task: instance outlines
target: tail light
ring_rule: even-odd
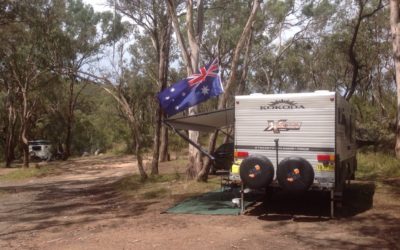
[[[249,156],[249,153],[244,151],[235,151],[234,153],[234,157],[237,158],[245,158]]]
[[[317,161],[320,162],[334,162],[335,160],[335,155],[325,154],[323,155],[317,155]]]

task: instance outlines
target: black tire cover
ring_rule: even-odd
[[[270,160],[264,156],[260,155],[251,155],[242,161],[240,168],[240,175],[241,179],[246,186],[253,189],[264,188],[268,186],[272,181],[274,177],[274,169],[272,164]]]
[[[277,179],[280,186],[284,189],[288,191],[296,192],[300,192],[308,190],[313,183],[314,179],[314,171],[312,167],[308,161],[300,157],[290,157],[286,158],[279,163],[277,170]]]

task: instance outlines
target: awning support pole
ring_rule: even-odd
[[[164,120],[163,123],[178,135],[187,142],[189,143],[197,149],[211,160],[213,161],[216,159],[204,149],[198,144],[191,140],[190,138],[180,131],[176,129],[170,124]]]

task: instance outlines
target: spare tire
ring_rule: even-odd
[[[308,161],[300,157],[290,157],[286,158],[279,163],[277,170],[277,179],[280,186],[284,189],[288,191],[295,192],[300,192],[308,190],[313,183],[314,179],[314,171],[312,167]]]
[[[267,187],[272,181],[274,177],[274,168],[270,160],[264,156],[260,155],[252,155],[242,161],[240,167],[240,176],[242,181],[247,187],[255,189]]]

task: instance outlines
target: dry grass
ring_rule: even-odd
[[[161,174],[157,176],[151,177],[143,181],[139,175],[134,175],[124,178],[116,183],[115,184],[116,189],[125,195],[132,198],[143,199],[156,199],[169,198],[177,196],[182,197],[187,197],[217,189],[220,187],[220,180],[216,177],[212,177],[207,183],[192,181],[194,180],[186,180],[184,174],[176,172],[176,173]]]
[[[359,153],[357,158],[358,162],[358,168],[356,173],[357,179],[364,180],[376,180],[381,181],[390,178],[395,178],[400,177],[400,160],[395,157],[395,156],[383,153],[376,153],[371,152],[367,153]]]
[[[20,180],[32,178],[37,177],[44,177],[55,173],[56,169],[54,165],[44,166],[39,166],[39,167],[35,165],[28,168],[19,168],[9,172],[3,175],[0,175],[0,180],[6,181],[7,180]]]

